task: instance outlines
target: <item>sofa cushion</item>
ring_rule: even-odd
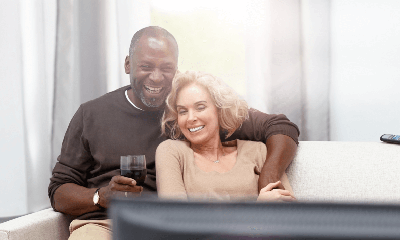
[[[353,142],[301,141],[299,144],[297,155],[287,170],[287,173],[295,195],[298,200],[303,201],[330,201],[361,202],[370,203],[375,202],[396,203],[400,203],[400,178],[397,176],[400,171],[400,145],[377,142]]]

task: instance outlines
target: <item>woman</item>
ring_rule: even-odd
[[[182,140],[167,140],[160,144],[156,151],[157,189],[160,198],[170,198],[188,200],[192,199],[201,200],[223,200],[294,201],[294,197],[286,175],[282,177],[281,181],[286,190],[274,189],[280,182],[272,183],[264,188],[258,194],[258,174],[262,167],[266,157],[266,147],[264,143],[238,140],[222,143],[220,136],[220,130],[229,136],[237,129],[248,116],[248,108],[247,103],[221,81],[210,74],[189,71],[185,73],[178,73],[173,80],[172,90],[166,101],[166,108],[162,120],[162,130],[165,135],[168,131],[171,139],[184,139]]]

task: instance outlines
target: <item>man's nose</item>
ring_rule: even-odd
[[[155,82],[163,81],[162,80],[163,77],[161,72],[160,69],[156,68],[155,68],[150,75],[149,79],[150,77],[150,81],[151,80]]]

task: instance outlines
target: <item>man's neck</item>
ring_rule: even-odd
[[[127,93],[128,97],[134,106],[139,109],[143,111],[158,111],[164,109],[164,104],[159,107],[148,107],[142,103],[142,102],[134,93],[132,88],[131,88],[127,90]]]

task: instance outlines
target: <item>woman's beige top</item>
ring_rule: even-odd
[[[169,198],[187,200],[227,201],[231,200],[242,201],[255,201],[258,196],[258,174],[261,170],[265,160],[267,151],[265,144],[261,142],[257,142],[237,140],[237,158],[234,167],[229,171],[224,173],[212,172],[204,172],[195,164],[194,153],[188,142],[176,140],[166,140],[159,145],[156,152],[156,164],[157,186],[158,196],[162,198]]]

